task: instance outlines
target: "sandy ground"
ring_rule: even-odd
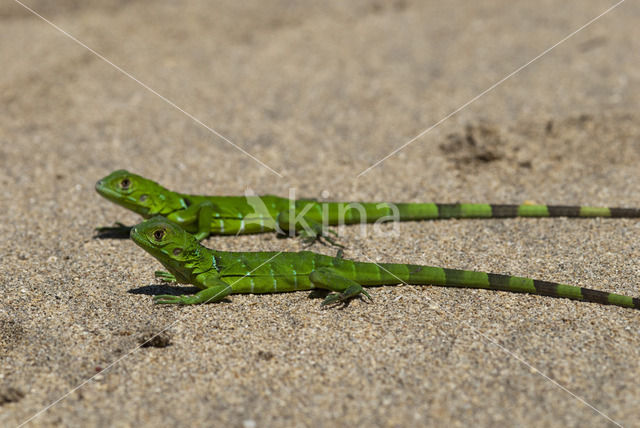
[[[541,297],[486,291],[401,286],[373,289],[374,305],[356,301],[343,310],[324,310],[304,293],[233,296],[228,303],[190,307],[153,307],[150,296],[167,290],[152,277],[159,264],[127,239],[94,239],[93,228],[121,221],[132,225],[140,219],[96,195],[93,183],[114,169],[127,168],[177,190],[213,194],[269,193],[334,199],[410,201],[640,205],[640,61],[639,6],[629,0],[362,177],[357,174],[613,5],[613,1],[551,1],[419,2],[415,0],[334,2],[190,2],[60,1],[28,0],[33,8],[282,175],[277,176],[11,0],[0,4],[0,170],[2,210],[0,260],[0,426],[15,426],[28,420],[30,426],[311,426],[573,426],[640,425],[640,311]],[[408,223],[365,234],[357,227],[339,228],[348,258],[417,263],[521,275],[640,296],[640,222],[631,220],[518,219]],[[259,236],[209,237],[205,245],[226,250],[301,250],[298,240]],[[164,330],[155,346],[136,348],[143,339]],[[333,255],[333,248],[314,246],[314,250]]]

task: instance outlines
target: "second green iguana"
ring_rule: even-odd
[[[95,183],[97,192],[107,199],[148,218],[158,215],[163,216],[195,235],[199,241],[212,234],[244,234],[276,231],[285,235],[297,234],[310,241],[323,238],[332,243],[327,226],[347,224],[463,218],[550,217],[640,217],[640,209],[579,206],[524,205],[503,205],[466,203],[448,204],[431,203],[321,202],[310,200],[291,200],[273,195],[255,196],[210,196],[186,194],[171,191],[153,181],[124,170],[117,170]],[[130,227],[120,224],[116,227],[106,227],[97,229],[101,233],[120,232],[129,232]]]
[[[130,234],[133,241],[157,259],[170,272],[156,272],[156,276],[165,280],[191,284],[202,290],[194,295],[156,295],[153,300],[159,304],[194,304],[216,302],[233,293],[275,293],[319,289],[331,292],[323,301],[322,306],[346,302],[361,295],[371,299],[369,294],[363,287],[404,283],[416,285],[435,285],[468,288],[476,288],[536,294],[640,309],[640,299],[591,289],[520,277],[480,272],[409,264],[373,263],[359,262],[343,259],[340,252],[333,257],[307,251],[297,252],[228,252],[218,251],[204,247],[191,234],[163,217],[155,217],[133,227]]]

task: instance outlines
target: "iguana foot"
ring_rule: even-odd
[[[332,234],[338,236],[336,232],[327,228],[321,223],[315,220],[306,217],[298,222],[294,222],[289,211],[281,211],[276,218],[276,224],[278,232],[283,235],[289,236],[293,236],[293,232],[300,237],[302,241],[306,246],[310,246],[316,242],[319,242],[325,245],[329,244],[336,247],[345,248],[328,235]]]
[[[358,283],[341,275],[332,268],[324,267],[316,269],[310,273],[309,278],[313,285],[317,288],[329,290],[334,292],[327,296],[321,304],[321,308],[333,304],[345,303],[358,296],[365,296],[372,302],[373,300],[367,291]]]
[[[337,233],[333,230],[327,229],[325,234],[321,231],[311,231],[303,230],[297,233],[302,241],[307,247],[312,245],[317,242],[325,245],[329,244],[335,247],[344,249],[346,247],[336,242],[333,238],[328,236],[329,232],[337,237]]]
[[[360,287],[360,290],[357,290],[355,285],[353,289],[351,287],[341,293],[332,293],[327,296],[321,304],[321,307],[329,306],[337,304],[346,304],[350,300],[356,297],[363,295],[367,297],[371,304],[373,300],[368,292],[364,288]]]
[[[173,295],[157,295],[153,297],[153,304],[178,304],[182,305],[192,303],[189,301],[193,299],[194,296],[189,296],[183,295],[179,296]]]
[[[325,235],[321,235],[319,239],[320,242],[326,245],[324,242],[325,241],[326,241],[333,246],[342,249],[346,248],[346,247],[338,243],[331,238]],[[335,232],[331,231],[329,232],[333,232],[335,235]]]
[[[309,299],[323,299],[327,297],[330,293],[330,291],[325,289],[312,289],[308,296]]]
[[[164,282],[177,282],[177,281],[174,275],[168,272],[162,271],[155,271],[154,274],[155,278],[157,278],[163,281]]]

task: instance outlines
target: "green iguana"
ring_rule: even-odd
[[[320,202],[312,200],[291,200],[273,195],[255,196],[208,196],[184,194],[168,190],[155,182],[124,170],[117,170],[96,183],[97,192],[108,199],[147,218],[160,215],[181,226],[201,240],[212,234],[244,234],[276,231],[285,235],[298,234],[310,242],[322,238],[334,243],[327,235],[327,226],[343,224],[371,223],[390,221],[410,221],[436,219],[468,218],[543,217],[640,217],[640,209],[579,206],[518,205],[411,203],[376,203]],[[102,233],[129,232],[130,228],[119,223],[117,227],[106,227],[97,229]]]
[[[133,241],[161,262],[169,272],[156,271],[156,276],[165,280],[191,284],[203,290],[191,296],[160,295],[154,296],[154,302],[160,304],[195,304],[219,301],[233,293],[269,293],[319,289],[330,291],[321,305],[344,303],[361,295],[372,298],[363,286],[393,285],[399,283],[487,289],[537,294],[640,309],[640,299],[596,290],[520,277],[409,264],[367,263],[343,259],[340,250],[336,258],[307,251],[297,252],[225,252],[209,249],[201,245],[195,237],[165,218],[158,216],[132,227],[130,234]]]

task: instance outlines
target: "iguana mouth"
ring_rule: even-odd
[[[130,237],[135,243],[143,248],[148,251],[151,251],[158,248],[158,246],[151,244],[142,233],[141,234],[135,225],[130,231]]]
[[[141,215],[146,216],[149,210],[148,207],[140,205],[136,199],[131,195],[120,193],[106,186],[104,180],[98,180],[95,185],[95,189],[100,195],[117,204],[133,211]]]
[[[142,240],[136,226],[135,226],[131,228],[130,233],[130,238],[136,243],[140,245],[142,244]]]
[[[104,180],[100,180],[96,182],[95,186],[95,190],[101,195],[105,197],[110,200],[117,202],[120,202],[122,196],[118,193],[105,186]]]

